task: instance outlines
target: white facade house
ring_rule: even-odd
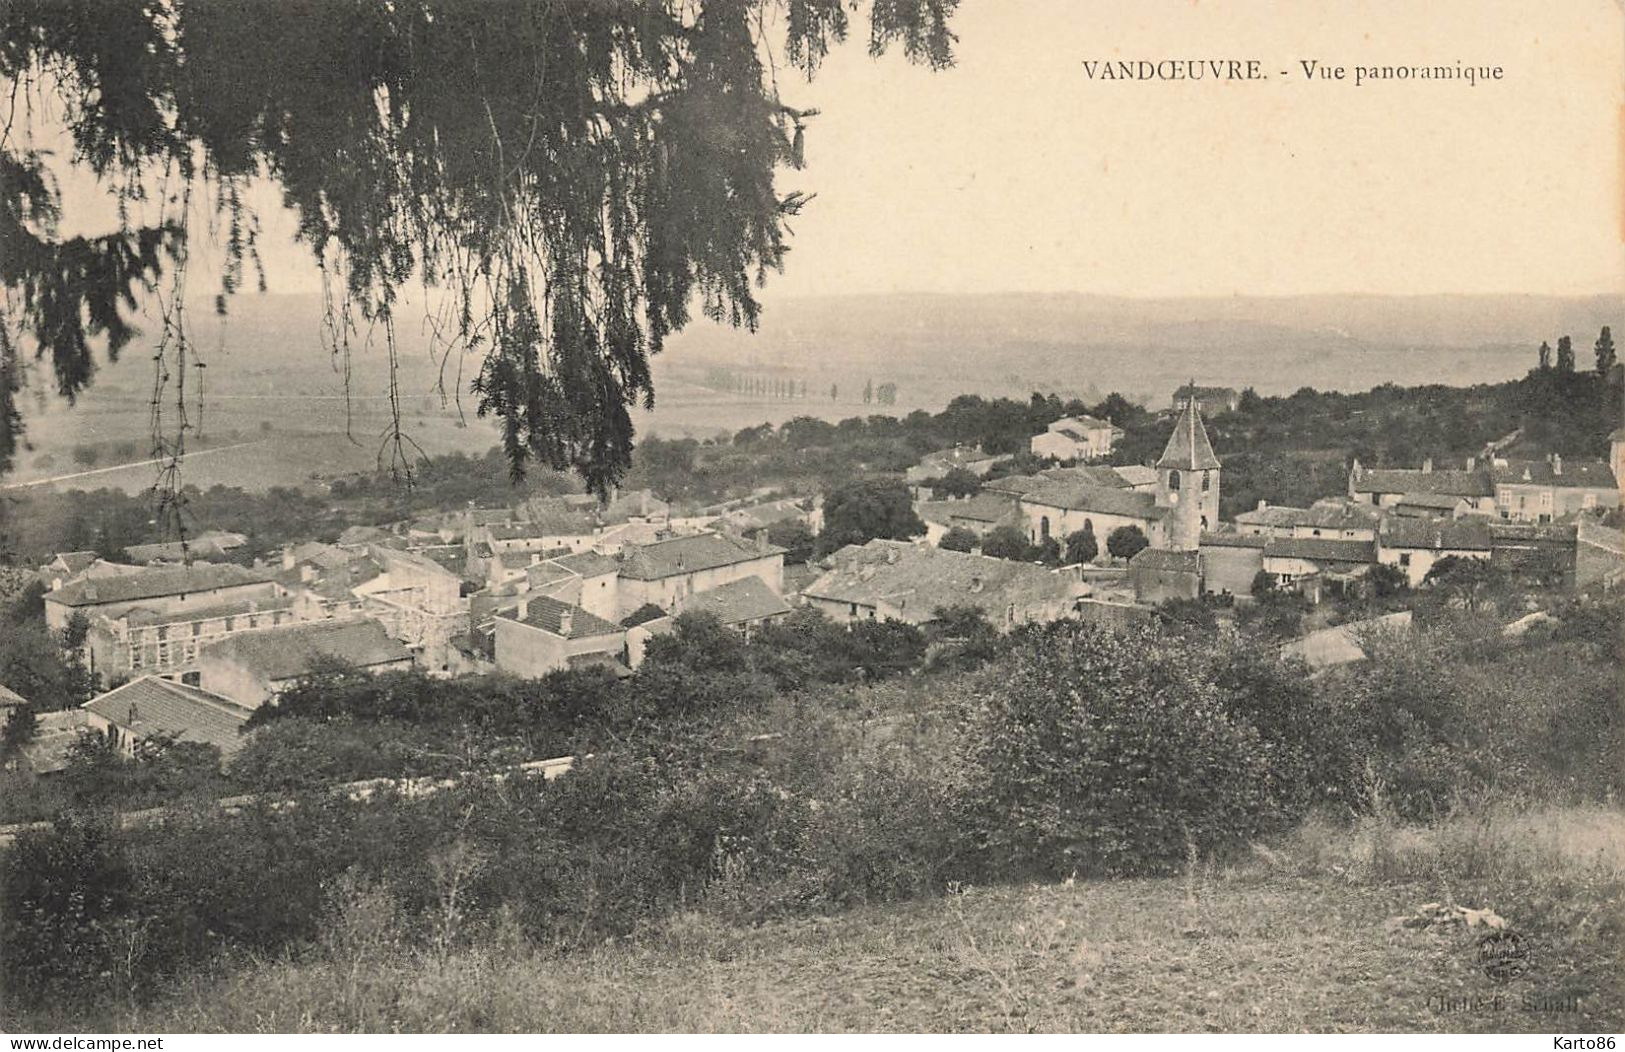
[[[1094,460],[1109,455],[1124,432],[1110,422],[1087,416],[1064,417],[1051,423],[1044,433],[1034,436],[1030,441],[1030,451],[1034,456],[1064,460]]]

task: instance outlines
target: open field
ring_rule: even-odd
[[[1513,379],[1533,366],[1535,345],[1572,329],[1583,348],[1597,324],[1618,314],[1618,298],[1568,300],[1534,297],[1314,297],[1291,299],[1129,300],[1084,296],[926,296],[901,294],[787,301],[771,305],[754,335],[699,321],[674,337],[655,361],[656,408],[633,416],[640,433],[703,438],[804,414],[830,419],[941,408],[958,393],[1025,398],[1035,390],[1094,400],[1114,390],[1162,407],[1175,386],[1189,379],[1282,395],[1305,385],[1354,392],[1384,383],[1457,385]],[[264,447],[187,464],[186,481],[260,488],[374,468],[379,434],[386,423],[387,358],[381,346],[359,337],[348,370],[322,347],[319,300],[300,296],[244,296],[216,337],[212,320],[198,325],[209,366],[202,410],[206,435],[277,439]],[[23,407],[30,443],[7,484],[35,481],[88,468],[144,460],[150,443],[151,364],[138,339],[131,352],[101,367],[96,382],[71,409],[54,396],[43,368],[33,369]],[[440,362],[425,333],[409,325],[400,331],[400,386],[406,431],[429,453],[484,452],[497,440],[493,422],[477,419],[468,386],[478,362]],[[805,399],[771,399],[716,389],[737,380],[790,381],[807,390]],[[149,467],[93,476],[92,482],[135,492],[152,483]],[[870,382],[897,384],[896,405],[863,403],[861,391]],[[101,447],[98,463],[75,466],[69,452],[81,445]],[[442,396],[463,388],[461,413]],[[194,376],[187,411],[198,424]],[[354,445],[346,435],[346,401],[351,410]]]
[[[355,911],[343,936],[302,962],[261,962],[216,981],[198,980],[150,1011],[87,1022],[117,1030],[174,1031],[402,1030],[407,1031],[1235,1031],[1608,1032],[1625,1025],[1625,940],[1620,940],[1625,815],[1606,809],[1574,809],[1425,830],[1332,830],[1315,826],[1236,865],[1192,864],[1182,877],[953,889],[944,898],[746,927],[727,924],[702,907],[632,941],[577,954],[552,954],[500,933],[445,954],[399,950],[385,913]],[[1479,963],[1479,931],[1460,926],[1411,929],[1389,919],[1452,900],[1499,911],[1532,950],[1528,975],[1497,981]]]

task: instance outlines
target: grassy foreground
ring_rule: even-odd
[[[1439,1031],[1612,1032],[1625,1027],[1625,814],[1610,808],[1487,815],[1418,831],[1369,822],[1347,829],[1310,824],[1286,841],[1226,866],[1198,859],[1173,878],[951,889],[943,898],[745,927],[729,924],[721,904],[679,916],[635,939],[568,954],[545,952],[501,933],[437,951],[398,946],[386,904],[356,899],[323,945],[298,961],[261,962],[188,982],[152,1008],[119,1010],[76,1025],[127,1031]],[[1458,925],[1410,929],[1393,920],[1435,900],[1493,909],[1516,929],[1532,952],[1528,974],[1499,982],[1486,975],[1477,952],[1481,932]]]

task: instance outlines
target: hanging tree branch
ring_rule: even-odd
[[[809,77],[849,28],[853,5],[845,0],[343,0],[294,7],[219,0],[15,0],[0,11],[0,74],[11,80],[10,98],[47,86],[61,101],[77,164],[125,188],[119,203],[138,203],[145,175],[172,165],[183,181],[212,184],[226,242],[218,309],[257,272],[259,227],[242,193],[246,179],[275,179],[325,277],[325,340],[348,385],[351,337],[359,320],[380,327],[391,367],[390,420],[379,455],[405,477],[421,453],[402,430],[395,336],[401,286],[413,277],[446,298],[430,329],[445,350],[482,356],[470,384],[478,413],[501,420],[504,450],[516,476],[532,461],[575,470],[602,493],[630,464],[633,406],[654,403],[649,360],[689,320],[692,303],[714,320],[753,329],[761,316],[755,289],[785,261],[787,220],[813,196],[776,190],[777,171],[800,166],[809,111],[781,102],[767,26],[782,21],[786,60]],[[132,336],[125,317],[183,249],[184,218],[94,239],[56,240],[50,232],[60,200],[46,181],[43,162],[8,134],[0,140],[0,280],[19,297],[37,353],[51,358],[61,392],[71,397],[91,381],[90,337],[104,337],[112,354]],[[898,45],[910,59],[938,68],[951,62],[953,0],[873,0],[869,9],[870,51]],[[0,445],[0,471],[8,465],[18,426],[0,381],[0,414],[11,445]],[[17,359],[0,344],[1,382]]]

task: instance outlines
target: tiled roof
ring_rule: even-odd
[[[134,607],[119,616],[133,626],[148,626],[181,623],[257,613],[268,613],[286,611],[293,605],[290,600],[277,598],[259,600],[245,599],[169,612],[157,612],[144,607]]]
[[[1295,558],[1318,562],[1368,563],[1375,559],[1375,546],[1373,542],[1319,538],[1269,538],[1264,550],[1265,558]]]
[[[1385,548],[1407,548],[1437,550],[1490,550],[1492,546],[1492,532],[1487,522],[1438,520],[1415,518],[1392,517],[1385,520],[1379,533],[1380,544]]]
[[[1253,526],[1282,527],[1291,527],[1296,525],[1302,517],[1308,514],[1308,509],[1290,506],[1266,505],[1267,506],[1236,514],[1234,520],[1237,524]]]
[[[584,577],[593,577],[617,572],[619,565],[615,560],[598,552],[585,552],[558,556],[547,561],[571,573]]]
[[[268,681],[287,680],[305,674],[318,658],[331,658],[361,668],[410,660],[412,654],[401,643],[389,637],[380,623],[371,619],[325,620],[238,633],[204,646],[203,658],[222,658],[243,666]]]
[[[1064,481],[1090,485],[1100,488],[1128,489],[1130,484],[1116,468],[1099,465],[1079,465],[1081,466],[1048,468],[1039,472],[1040,478],[1056,481]],[[1154,482],[1156,475],[1153,470],[1152,477]]]
[[[0,684],[0,706],[9,707],[24,705],[28,703],[22,696],[11,690],[3,684]]]
[[[1200,561],[1198,552],[1193,550],[1171,550],[1151,548],[1144,548],[1130,560],[1130,567],[1137,570],[1172,571],[1194,573],[1199,572]]]
[[[873,607],[883,602],[898,609],[906,619],[919,624],[932,619],[935,609],[973,604],[1001,618],[1009,605],[1062,600],[1075,594],[1075,582],[1035,564],[944,550],[903,541],[875,540],[861,546],[847,546],[830,557],[829,570],[803,589],[803,596]]]
[[[578,575],[551,561],[543,561],[525,567],[525,573],[530,588],[540,588],[566,581],[578,580]]]
[[[184,740],[214,745],[223,753],[234,752],[241,744],[240,730],[252,712],[217,694],[152,676],[144,676],[87,702],[83,708],[143,738],[158,733],[174,734]]]
[[[1344,498],[1327,498],[1313,502],[1297,525],[1327,529],[1374,529],[1383,517],[1382,512],[1376,507]]]
[[[499,611],[496,616],[570,639],[614,635],[624,631],[620,626],[607,621],[579,607],[545,596],[533,596],[521,600],[520,609]],[[563,618],[568,611],[572,622],[568,633],[562,630]],[[525,616],[519,616],[522,609]]]
[[[657,580],[783,554],[784,549],[770,545],[760,547],[755,543],[716,533],[702,533],[628,547],[620,565],[621,577],[638,580]]]
[[[805,519],[808,511],[792,500],[777,500],[726,511],[722,516],[737,529],[754,529],[772,525],[779,522]]]
[[[681,612],[702,612],[714,614],[722,624],[729,625],[749,622],[790,613],[790,606],[759,577],[751,576],[688,597],[681,605]]]
[[[1066,481],[1048,481],[1020,496],[1023,503],[1055,508],[1139,518],[1149,520],[1161,517],[1163,509],[1158,508],[1153,494],[1135,490],[1109,488]]]
[[[345,600],[352,597],[354,588],[380,576],[384,570],[369,556],[353,556],[347,565],[319,575],[315,580],[310,582],[296,581],[288,586],[300,588],[320,598],[330,600]]]
[[[591,534],[596,526],[587,516],[551,517],[546,521],[538,521],[498,524],[491,525],[486,528],[492,540],[498,541],[542,539],[551,536],[569,536]]]
[[[1047,480],[1038,475],[1015,475],[989,480],[983,483],[983,492],[1000,493],[1010,495],[1019,495],[1044,484]]]
[[[1234,533],[1203,532],[1200,537],[1200,544],[1202,548],[1211,547],[1254,548],[1263,549],[1269,542],[1270,538],[1261,535]]]
[[[295,565],[307,563],[322,569],[338,569],[346,566],[356,559],[355,554],[340,547],[319,542],[306,542],[290,547],[284,551],[284,556],[291,559]]]
[[[1625,555],[1625,532],[1583,520],[1576,523],[1576,538],[1579,543],[1603,548],[1616,554]]]
[[[390,540],[391,534],[386,530],[372,526],[351,526],[342,531],[337,540],[337,544],[343,546],[353,546]]]
[[[414,549],[416,553],[440,566],[447,571],[460,577],[464,574],[467,561],[467,549],[459,543],[450,545],[438,545]]]
[[[1619,485],[1608,464],[1595,461],[1562,461],[1560,465],[1549,461],[1512,461],[1494,464],[1491,468],[1491,477],[1497,485],[1537,484],[1561,488],[1594,488],[1617,489]]]
[[[1012,518],[1017,510],[1016,503],[1006,495],[983,493],[966,499],[923,502],[918,506],[918,513],[923,520],[950,526],[956,520],[995,524]]]
[[[929,453],[922,457],[919,463],[908,470],[911,476],[932,477],[943,475],[955,467],[967,467],[972,464],[989,463],[1006,458],[985,453],[976,447],[958,447]]]
[[[1396,505],[1404,507],[1433,508],[1437,509],[1452,510],[1467,499],[1459,495],[1442,493],[1406,493],[1401,496]]]
[[[95,552],[82,551],[56,553],[53,561],[58,560],[62,561],[68,573],[73,574],[79,573],[97,561],[98,557]]]
[[[1281,649],[1282,657],[1303,659],[1312,669],[1364,660],[1365,655],[1362,644],[1368,633],[1389,633],[1405,631],[1411,626],[1412,618],[1411,611],[1399,611],[1370,619],[1348,623],[1312,632],[1297,640],[1284,644]]]
[[[186,566],[166,566],[143,569],[137,572],[93,579],[73,580],[46,596],[47,600],[70,606],[84,606],[188,594],[235,586],[270,583],[272,579],[268,573],[231,564],[215,564],[203,562]]]
[[[1577,533],[1577,526],[1569,523],[1544,524],[1490,520],[1491,536],[1498,546],[1532,543],[1537,544],[1573,544]]]
[[[1353,487],[1356,492],[1373,493],[1418,494],[1423,493],[1451,495],[1472,498],[1493,497],[1494,489],[1488,474],[1482,471],[1399,469],[1362,469],[1353,474]]]
[[[1158,472],[1152,467],[1141,465],[1124,465],[1112,469],[1119,478],[1127,485],[1136,488],[1155,484],[1160,477]]]
[[[1052,430],[1059,430],[1065,428],[1075,428],[1085,431],[1110,428],[1114,426],[1106,421],[1086,415],[1062,418],[1049,425]]]
[[[1156,466],[1163,469],[1200,470],[1219,468],[1221,464],[1213,450],[1199,411],[1197,400],[1187,400],[1177,419],[1166,447]]]

